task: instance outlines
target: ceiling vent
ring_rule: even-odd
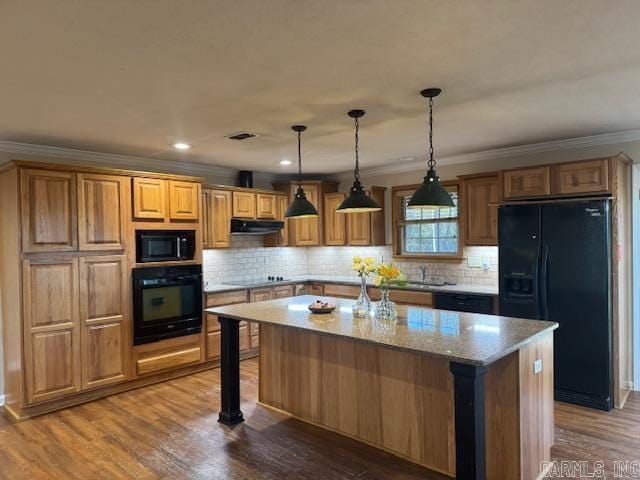
[[[241,141],[256,137],[259,135],[253,133],[247,132],[238,132],[226,136],[228,139]]]

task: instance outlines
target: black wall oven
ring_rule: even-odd
[[[136,257],[137,263],[152,262],[181,261],[188,261],[194,259],[195,249],[195,230],[136,230]]]
[[[202,324],[202,265],[181,265],[177,266],[134,268],[132,273],[134,310],[134,346],[167,338],[195,334],[201,332]]]

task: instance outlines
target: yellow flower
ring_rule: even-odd
[[[374,263],[374,259],[370,257],[366,257],[364,260],[364,262],[368,265],[373,265]]]
[[[354,256],[353,261],[354,265],[356,263],[361,263],[362,261],[361,257],[359,256]]]

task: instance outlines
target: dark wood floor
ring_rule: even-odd
[[[212,370],[122,394],[18,423],[11,423],[5,413],[0,413],[0,478],[5,479],[235,479],[321,480],[336,479],[437,479],[444,478],[382,452],[346,438],[273,413],[255,405],[257,394],[257,361],[250,360],[242,363],[243,408],[247,421],[232,430],[218,425],[219,369]],[[640,460],[640,395],[635,393],[624,410],[605,413],[561,404],[557,405],[556,445],[553,450],[554,459],[601,460],[608,464],[615,460]]]

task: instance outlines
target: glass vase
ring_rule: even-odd
[[[397,317],[397,313],[396,306],[394,302],[390,300],[389,295],[389,288],[380,287],[381,296],[381,300],[376,304],[375,319],[377,320],[390,321],[394,321]]]
[[[361,276],[361,288],[360,293],[358,297],[352,307],[352,313],[354,317],[358,318],[362,318],[366,317],[370,314],[371,308],[371,301],[367,293],[366,278],[365,276]]]

